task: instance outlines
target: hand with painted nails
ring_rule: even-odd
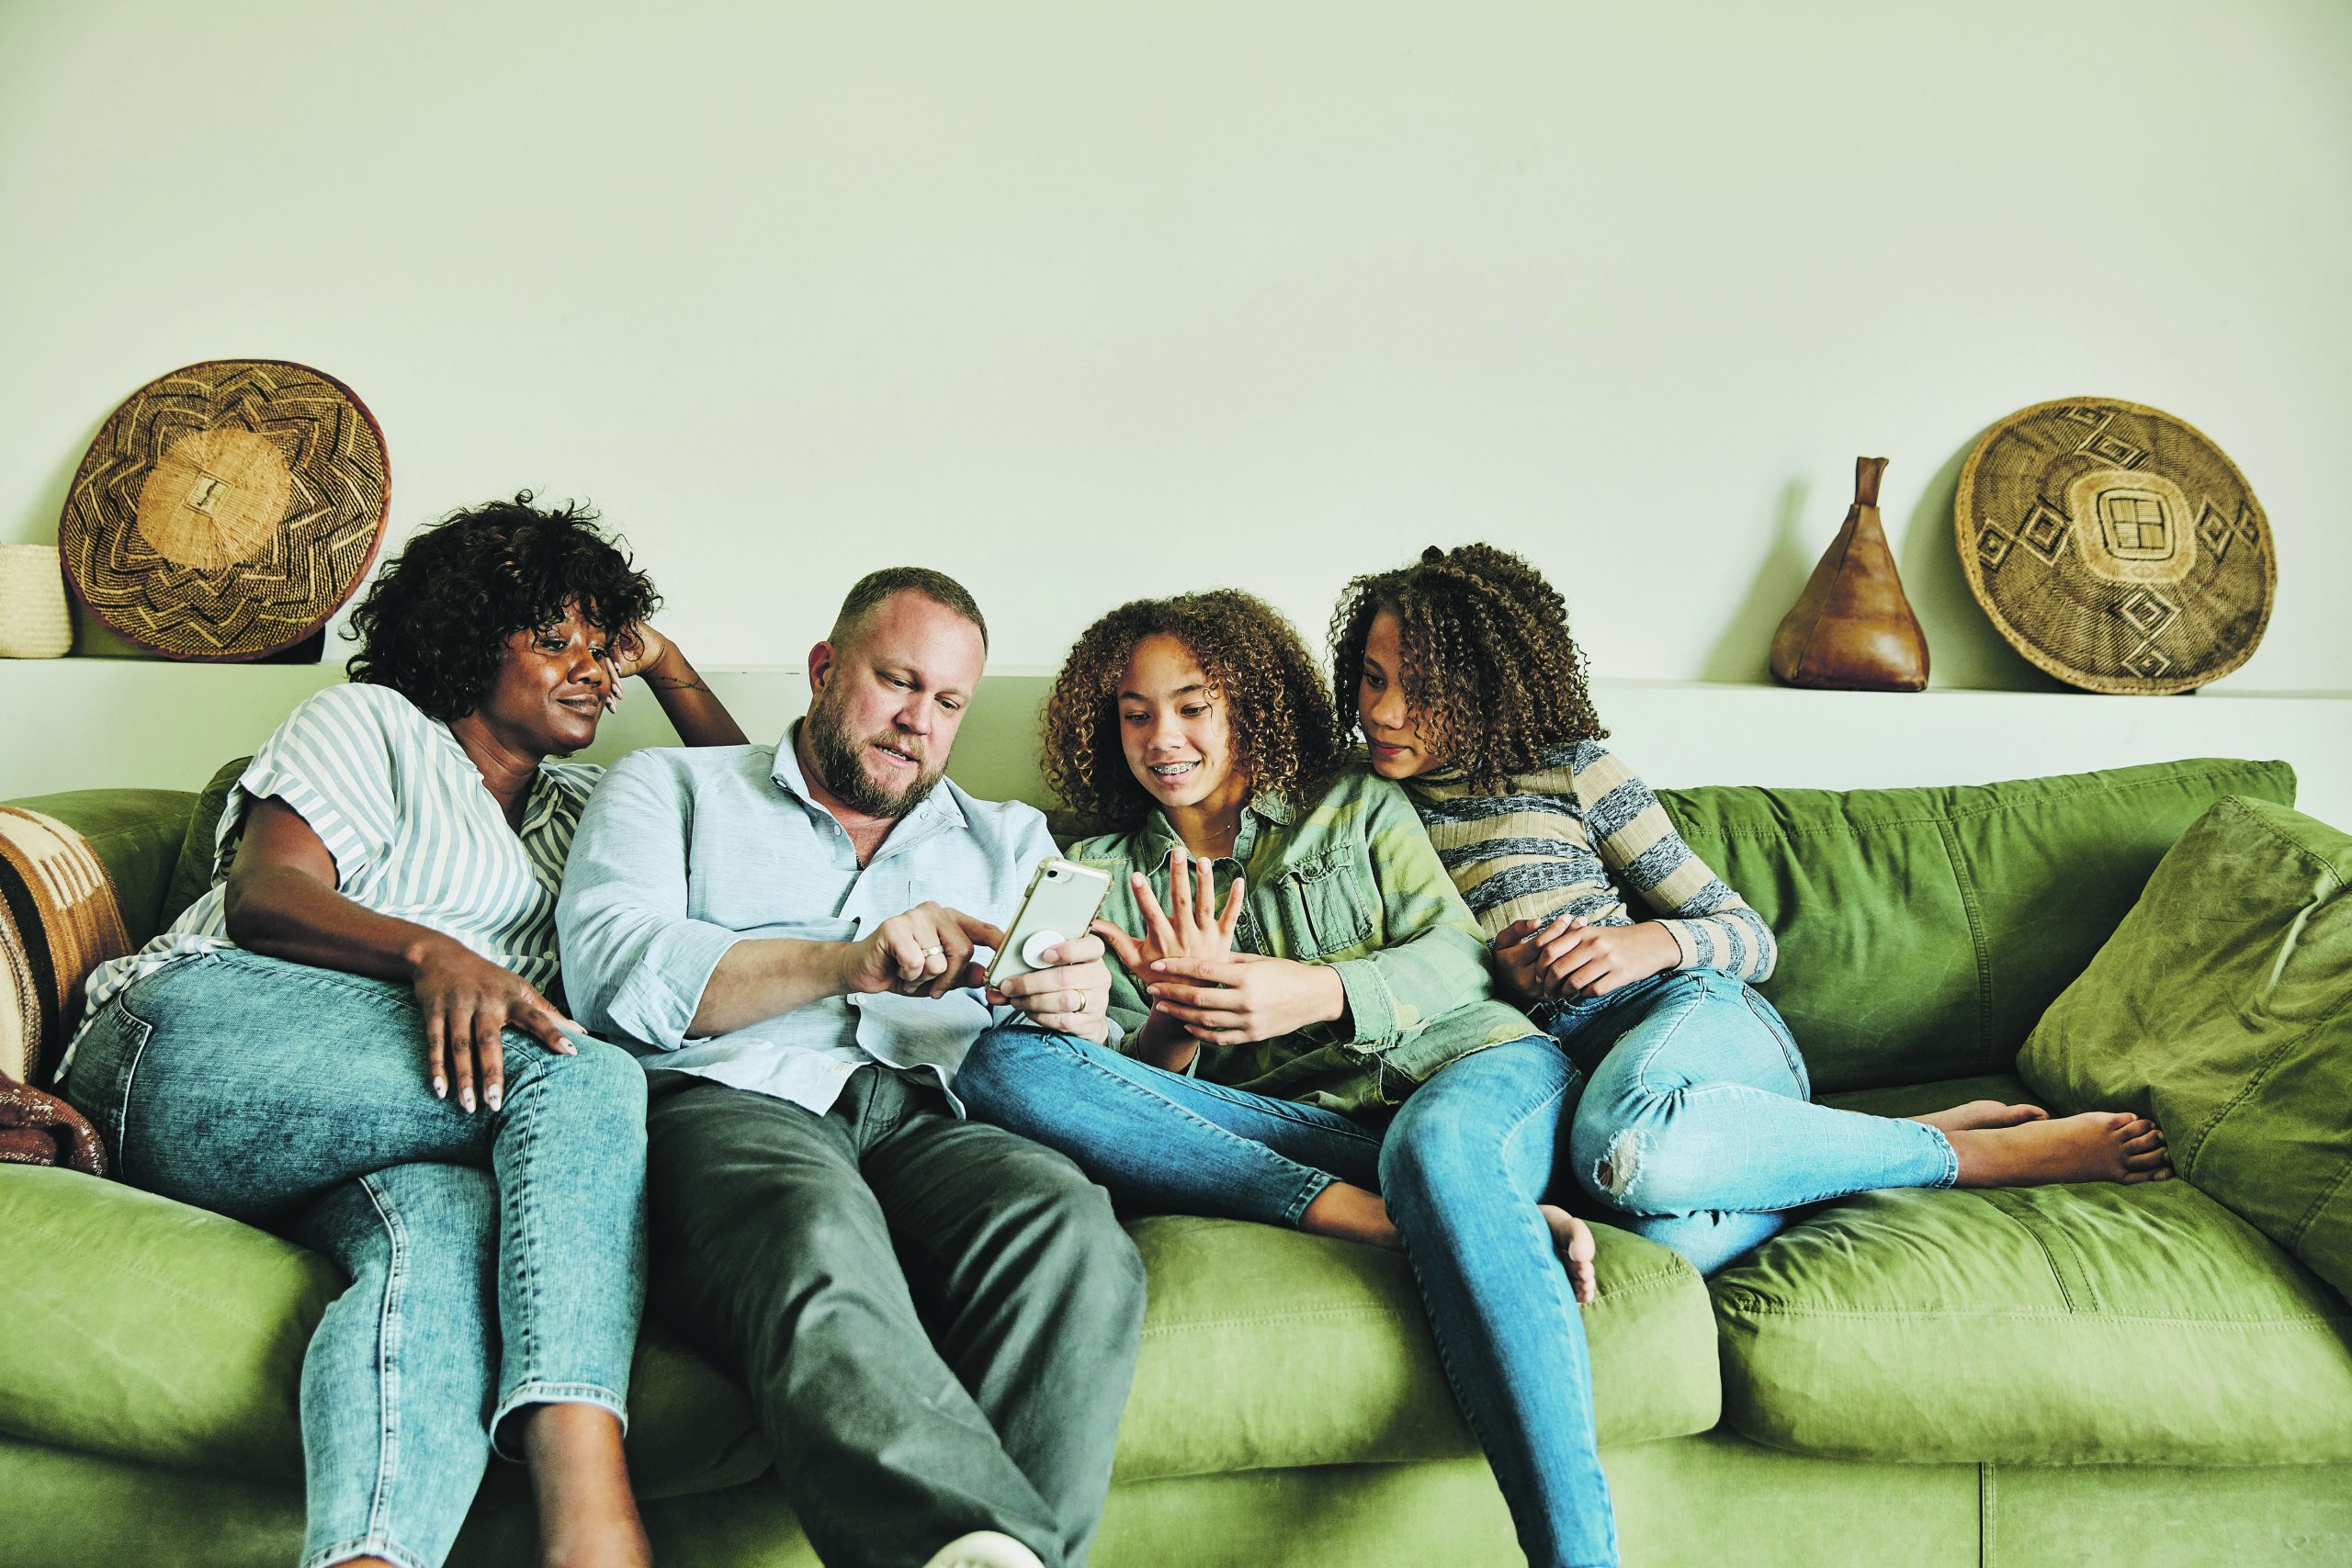
[[[652,670],[669,654],[672,646],[667,638],[648,622],[641,622],[629,628],[628,640],[616,637],[614,648],[604,657],[607,669],[608,689],[606,698],[606,711],[616,711],[623,700],[624,683],[630,676]]]
[[[470,1113],[479,1102],[493,1111],[502,1108],[503,1094],[503,1031],[510,1027],[536,1038],[549,1050],[565,1055],[577,1054],[566,1034],[583,1032],[580,1025],[558,1010],[528,981],[451,939],[439,937],[418,943],[411,962],[413,985],[423,1019],[429,1078],[435,1097],[447,1098],[454,1084],[458,1104]]]

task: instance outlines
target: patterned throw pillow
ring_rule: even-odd
[[[108,870],[81,835],[51,817],[16,807],[0,806],[0,1074],[44,1089],[51,1070],[79,1021],[85,980],[93,967],[129,952],[130,941]]]

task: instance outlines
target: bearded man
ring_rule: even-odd
[[[1056,1029],[1104,1042],[1109,980],[1098,938],[1081,934],[1046,954],[1051,965],[986,991],[974,951],[996,946],[1036,863],[1056,852],[1042,815],[1024,804],[979,802],[943,774],[986,660],[986,625],[967,592],[940,572],[899,567],[860,580],[807,661],[812,705],[776,747],[639,750],[609,770],[580,819],[557,909],[567,997],[586,1027],[634,1048],[650,1074],[650,1303],[689,1341],[745,1382],[801,1528],[825,1563],[1019,1568],[1080,1563],[1098,1523],[1139,1337],[1142,1268],[1103,1191],[1057,1152],[964,1118],[948,1087],[972,1041],[991,1026]]]

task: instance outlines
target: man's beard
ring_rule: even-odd
[[[867,745],[876,740],[896,745],[899,739],[890,734],[854,740],[848,733],[837,702],[829,702],[820,693],[806,719],[812,758],[826,787],[850,809],[869,817],[894,818],[904,817],[931,794],[944,774],[944,761],[919,767],[914,778],[895,792],[874,781],[863,763]]]

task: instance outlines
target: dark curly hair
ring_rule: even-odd
[[[1340,711],[1354,715],[1370,625],[1382,608],[1395,611],[1400,625],[1401,671],[1394,671],[1429,750],[1481,793],[1501,793],[1510,776],[1537,769],[1547,752],[1575,741],[1607,738],[1591,702],[1585,658],[1570,634],[1565,600],[1532,565],[1518,555],[1481,543],[1443,550],[1431,547],[1411,566],[1353,579],[1342,596],[1330,625],[1334,696]]]
[[[512,634],[557,623],[574,604],[589,622],[610,636],[616,657],[635,651],[635,629],[661,603],[652,584],[621,548],[593,526],[597,513],[572,502],[560,510],[535,507],[527,489],[514,498],[452,513],[415,535],[379,576],[353,615],[347,635],[361,644],[345,667],[349,680],[396,689],[432,718],[449,723],[474,711],[495,680]]]
[[[1117,689],[1135,647],[1147,637],[1165,633],[1184,644],[1226,705],[1236,767],[1246,772],[1254,793],[1274,794],[1299,804],[1320,795],[1347,754],[1347,735],[1333,708],[1319,669],[1295,628],[1270,605],[1245,592],[1224,590],[1126,603],[1092,624],[1073,646],[1052,686],[1043,714],[1043,772],[1055,795],[1091,830],[1125,830],[1139,825],[1155,803],[1129,769],[1119,735]]]

